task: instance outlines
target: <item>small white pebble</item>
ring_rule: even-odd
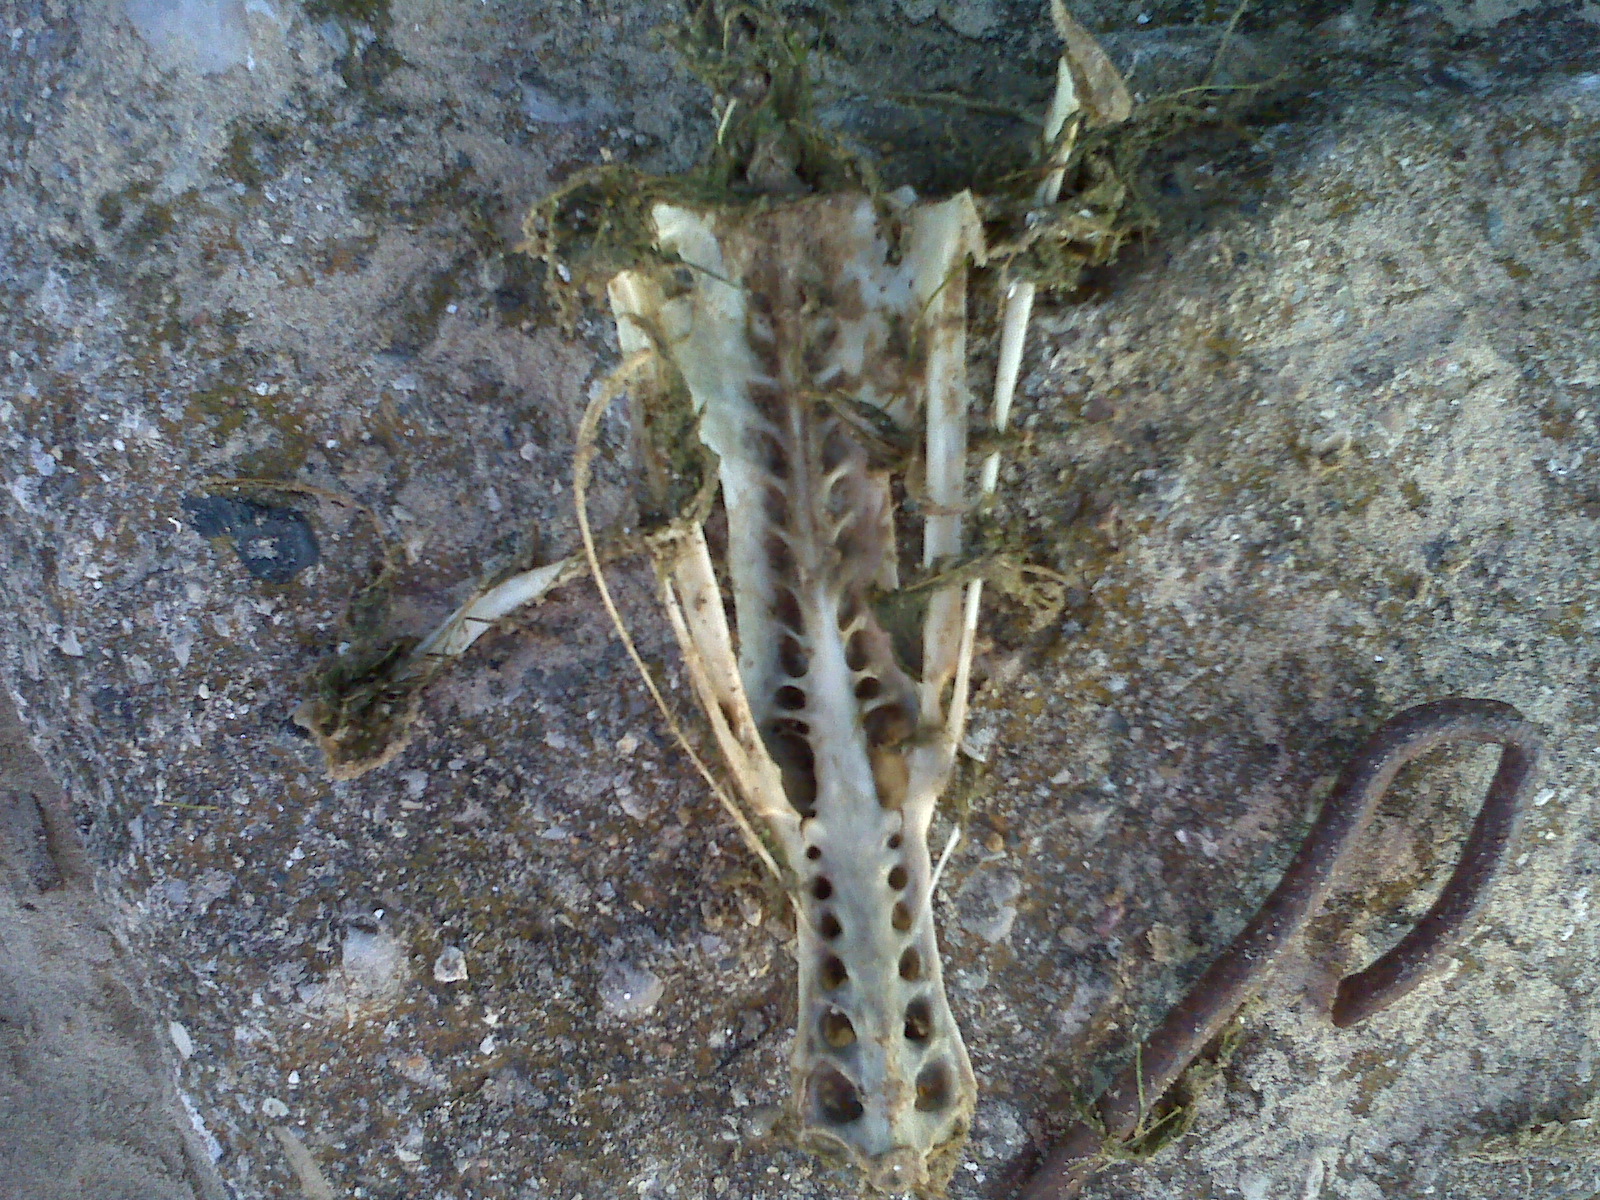
[[[168,1027],[169,1035],[180,1056],[183,1060],[187,1060],[194,1054],[194,1047],[192,1039],[185,1026],[176,1021],[170,1021]]]
[[[458,947],[446,946],[437,957],[433,965],[433,975],[436,981],[443,983],[461,982],[468,979],[468,970],[464,954]]]
[[[641,1017],[655,1007],[664,993],[664,985],[661,979],[651,971],[617,961],[606,968],[600,981],[599,998],[604,1009],[615,1016],[630,1019]]]
[[[261,1102],[261,1112],[269,1118],[280,1119],[288,1115],[288,1106],[282,1101],[273,1097],[269,1097]]]

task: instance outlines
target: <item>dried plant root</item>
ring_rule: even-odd
[[[693,747],[637,649],[630,632],[617,607],[607,585],[589,519],[587,497],[596,450],[599,424],[609,406],[633,376],[654,361],[648,350],[636,350],[591,399],[579,427],[574,470],[574,499],[583,548],[600,597],[625,649],[672,734],[737,827],[746,844],[776,880],[784,877],[775,861],[740,806],[719,781]]]

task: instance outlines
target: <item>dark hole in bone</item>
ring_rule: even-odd
[[[843,1049],[856,1042],[856,1034],[852,1023],[846,1014],[836,1009],[829,1009],[822,1017],[820,1025],[822,1037],[829,1046],[835,1049]]]
[[[812,887],[813,896],[820,901],[827,901],[833,893],[833,886],[828,878],[824,876],[818,876],[813,880]]]
[[[897,745],[907,739],[913,731],[911,715],[902,705],[887,702],[875,708],[866,715],[863,723],[869,742],[875,745]]]
[[[932,1028],[932,1015],[930,1005],[926,998],[919,998],[907,1004],[904,1021],[904,1034],[907,1040],[916,1043],[925,1043],[931,1038]]]
[[[846,644],[846,664],[853,671],[863,671],[870,663],[870,641],[866,630],[856,630],[849,638]]]
[[[849,437],[836,425],[825,437],[822,449],[821,464],[824,472],[830,472],[845,462],[849,455],[851,444]]]
[[[880,805],[886,809],[898,809],[903,805],[909,784],[909,765],[904,754],[898,748],[886,747],[870,747],[869,754],[877,797]]]
[[[793,807],[804,817],[814,817],[817,791],[814,754],[808,739],[809,726],[804,722],[789,717],[771,722],[767,744],[780,771],[786,796]]]
[[[892,850],[898,850],[902,844],[902,837],[900,833],[895,833],[890,835],[887,841],[888,848]]]
[[[861,700],[870,700],[875,698],[882,692],[882,685],[879,679],[873,676],[863,676],[855,685],[855,696]]]
[[[807,858],[814,861],[818,859],[822,856],[822,852],[819,846],[811,845],[806,848],[805,854]]]
[[[787,527],[789,519],[789,507],[787,494],[781,488],[768,486],[764,495],[764,510],[768,521],[773,525],[780,527]]]
[[[769,473],[779,479],[787,479],[789,472],[789,457],[780,440],[770,432],[760,431],[756,436],[758,455]]]
[[[748,395],[753,407],[764,417],[775,425],[781,424],[785,397],[782,389],[770,383],[755,382],[750,385]],[[770,329],[770,321],[763,323],[752,323],[753,332],[764,327]],[[770,355],[772,348],[769,342],[766,347]]]
[[[908,874],[906,867],[902,864],[898,864],[889,870],[887,879],[889,886],[895,890],[902,890],[907,886]]]
[[[785,794],[791,805],[802,818],[813,818],[816,814],[817,785],[814,776],[786,770],[780,772]]]
[[[897,932],[908,932],[912,925],[912,917],[910,909],[902,900],[895,903],[891,911],[891,925]]]
[[[828,514],[833,519],[850,518],[852,514],[852,496],[848,477],[845,476],[835,480],[829,489],[825,501]],[[848,539],[854,527],[859,524],[858,520],[846,519],[835,539],[836,545]]]
[[[801,689],[793,685],[784,685],[778,689],[775,695],[776,704],[781,708],[789,710],[799,710],[804,708],[806,704],[806,693]]]
[[[787,540],[775,533],[769,533],[763,542],[763,547],[774,576],[781,578],[790,577],[794,571],[794,562],[792,553]]]
[[[784,627],[792,631],[799,632],[803,631],[803,622],[800,605],[794,593],[786,588],[779,588],[774,598],[774,617]]]
[[[779,659],[780,665],[786,675],[792,678],[800,678],[807,674],[809,663],[809,656],[803,644],[796,637],[785,635],[779,642]]]
[[[842,987],[849,977],[847,969],[843,961],[835,955],[829,955],[824,958],[821,965],[820,976],[822,985],[825,989],[834,990]]]
[[[826,940],[835,940],[842,932],[842,926],[834,913],[829,911],[821,914],[817,923],[817,929],[820,936]]]
[[[913,982],[919,980],[922,976],[922,959],[918,949],[909,946],[902,954],[899,963],[899,974],[902,979]]]
[[[829,365],[829,357],[839,340],[840,328],[835,322],[817,330],[806,340],[802,350],[802,358],[808,373],[813,377],[822,375]]]
[[[862,1116],[864,1108],[855,1087],[843,1073],[831,1066],[823,1066],[814,1073],[811,1082],[811,1093],[819,1116],[829,1124],[842,1125],[852,1123]]]
[[[948,1107],[952,1099],[952,1086],[951,1071],[944,1061],[935,1061],[924,1067],[916,1078],[916,1110],[922,1112],[939,1112]]]

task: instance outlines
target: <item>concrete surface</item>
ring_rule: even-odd
[[[589,589],[579,584],[487,639],[426,697],[416,739],[390,767],[334,785],[290,718],[381,558],[371,510],[401,565],[387,627],[418,633],[498,564],[575,545],[567,488],[576,415],[616,353],[602,313],[562,331],[537,272],[513,251],[525,207],[573,170],[609,157],[680,170],[710,135],[703,97],[650,32],[664,14],[641,3],[12,2],[0,7],[0,671],[82,837],[99,904],[50,878],[29,820],[8,818],[14,882],[0,930],[14,964],[65,947],[57,975],[6,965],[7,1014],[71,993],[81,1034],[7,1018],[6,1137],[18,1179],[124,1161],[130,1197],[209,1195],[163,1098],[173,1065],[221,1184],[237,1197],[846,1197],[855,1183],[768,1135],[785,1090],[793,970],[785,928],[734,836],[651,712]],[[1596,710],[1600,188],[1600,26],[1584,4],[1305,4],[1245,16],[1224,63],[1284,81],[1227,126],[1193,128],[1156,154],[1149,176],[1162,231],[1079,299],[1041,314],[1018,413],[1029,438],[1006,471],[1002,528],[1075,582],[1068,613],[1040,632],[1004,600],[986,618],[967,841],[941,885],[952,990],[984,1092],[956,1198],[1003,1197],[1057,1124],[1052,1097],[1089,1086],[1201,969],[1275,879],[1330,777],[1364,732],[1407,703],[1452,692],[1510,699],[1549,730],[1555,764],[1487,920],[1442,978],[1357,1031],[1328,1030],[1314,1002],[1340,961],[1382,949],[1445,874],[1485,761],[1439,761],[1397,791],[1361,875],[1242,1026],[1242,1041],[1187,1137],[1149,1163],[1108,1169],[1092,1197],[1589,1197],[1600,1181],[1582,1153],[1480,1162],[1483,1140],[1586,1113],[1597,1065],[1594,792],[1600,726]],[[1046,92],[1052,39],[1031,3],[864,0],[829,17],[836,75],[1037,100]],[[1146,95],[1205,77],[1227,9],[1156,1],[1080,8]],[[645,653],[672,662],[643,571],[623,564],[616,579]],[[595,507],[625,518],[629,467],[613,424]],[[125,938],[135,991],[87,995]],[[85,1092],[101,1065],[140,1099],[114,1112]],[[216,477],[287,480],[319,491],[227,493]],[[76,1160],[50,1130],[85,1129]],[[262,511],[202,507],[221,494]]]

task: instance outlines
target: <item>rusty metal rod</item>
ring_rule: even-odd
[[[1340,982],[1329,1014],[1334,1025],[1347,1028],[1382,1010],[1416,987],[1439,957],[1462,942],[1481,912],[1487,890],[1513,841],[1544,754],[1538,731],[1513,706],[1493,700],[1451,698],[1417,705],[1395,716],[1373,733],[1348,763],[1283,878],[1246,927],[1144,1043],[1132,1064],[1120,1073],[1095,1104],[1098,1124],[1082,1120],[1067,1131],[1024,1187],[1021,1200],[1071,1200],[1102,1165],[1105,1140],[1127,1141],[1137,1133],[1142,1118],[1280,963],[1284,949],[1320,907],[1338,871],[1401,768],[1430,750],[1456,743],[1499,744],[1502,748],[1498,767],[1451,878],[1428,913],[1386,955]]]

